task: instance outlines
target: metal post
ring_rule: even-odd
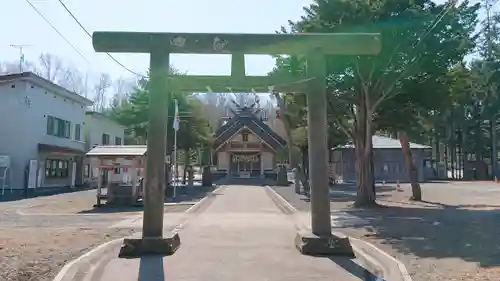
[[[144,192],[145,205],[144,208],[143,233],[143,238],[158,238],[163,236],[163,221],[165,181],[165,166],[168,105],[170,94],[168,90],[169,58],[169,54],[161,52],[152,52],[150,55],[150,87],[149,108],[150,110],[147,147],[146,184]]]
[[[491,128],[492,152],[492,170],[493,180],[497,180],[498,178],[498,158],[497,139],[496,122],[497,120],[496,113],[490,121]],[[467,159],[463,160],[467,162]],[[462,174],[463,172],[463,166],[462,168]],[[463,178],[463,173],[462,175],[462,180]]]
[[[311,216],[312,230],[313,234],[320,236],[327,236],[331,235],[331,228],[330,207],[328,177],[327,120],[326,91],[326,66],[324,57],[321,52],[307,56],[307,73],[308,77],[315,78],[310,81],[310,92],[307,96],[308,116],[308,132],[309,154],[309,168],[311,208]]]
[[[173,162],[174,171],[173,188],[173,199],[175,202],[177,193],[178,176],[178,172],[177,153],[177,132],[174,128],[174,143]],[[176,103],[178,102],[176,101],[175,101]]]

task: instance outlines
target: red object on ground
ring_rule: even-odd
[[[400,192],[403,192],[403,190],[400,185],[399,181],[397,181],[397,183],[396,190]]]

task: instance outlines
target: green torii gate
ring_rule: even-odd
[[[312,231],[308,233],[299,232],[295,240],[297,248],[304,254],[353,254],[347,239],[332,235],[331,226],[328,175],[326,99],[326,70],[325,55],[333,54],[350,55],[375,55],[381,50],[380,34],[368,33],[305,34],[233,34],[175,33],[107,32],[93,32],[93,45],[96,52],[143,53],[150,53],[150,111],[148,135],[148,144],[144,217],[142,239],[126,239],[121,255],[126,256],[136,256],[150,254],[173,254],[180,245],[180,238],[176,233],[165,238],[163,234],[163,212],[165,181],[166,130],[167,126],[168,106],[171,89],[187,92],[267,92],[271,91],[308,93],[308,129],[311,196],[311,213]],[[231,76],[210,76],[170,75],[169,70],[169,56],[176,53],[207,54],[232,54]],[[257,76],[245,76],[244,54],[280,55],[305,55],[307,63],[306,77],[287,75]]]

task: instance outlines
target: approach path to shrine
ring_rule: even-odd
[[[215,191],[202,211],[191,217],[180,231],[182,244],[179,250],[172,256],[164,257],[150,257],[138,259],[118,259],[117,254],[121,244],[117,243],[98,258],[90,257],[95,263],[88,272],[85,280],[125,281],[130,280],[204,280],[209,281],[244,280],[324,280],[339,281],[362,280],[363,270],[356,261],[346,258],[320,258],[301,255],[295,248],[293,242],[296,232],[293,220],[281,211],[269,195],[269,188],[258,186],[226,186]]]

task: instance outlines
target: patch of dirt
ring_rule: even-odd
[[[111,240],[131,235],[139,230],[129,229],[85,228],[68,228],[64,229],[60,228],[17,228],[19,229],[0,230],[0,281],[48,281],[53,279],[58,272],[65,264],[97,246]]]

